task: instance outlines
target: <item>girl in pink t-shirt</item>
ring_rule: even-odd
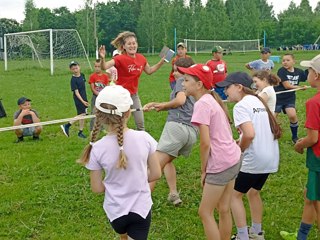
[[[140,75],[144,72],[149,75],[155,72],[163,65],[164,61],[164,56],[156,65],[150,66],[145,57],[141,54],[137,53],[138,48],[138,44],[136,36],[133,32],[126,31],[119,34],[111,43],[113,46],[122,51],[123,53],[106,62],[105,61],[106,50],[103,44],[99,49],[99,54],[102,61],[102,69],[108,69],[114,66],[118,72],[118,78],[116,84],[122,86],[127,89],[130,93],[133,101],[133,108],[138,109],[142,109],[141,102],[138,95],[138,88]],[[137,111],[133,113],[134,118],[138,130],[144,130],[144,120],[143,111]]]
[[[161,171],[160,164],[154,154],[157,143],[147,132],[128,129],[127,122],[130,116],[130,108],[132,101],[129,91],[120,86],[115,85],[105,87],[97,96],[95,105],[96,109],[96,121],[92,132],[90,144],[86,147],[82,156],[78,163],[85,165],[90,171],[90,179],[92,191],[98,193],[105,193],[105,197],[103,207],[114,230],[119,234],[121,239],[147,239],[151,221],[151,208],[152,204],[151,193],[148,181],[155,181],[161,177]],[[108,126],[108,134],[98,141],[96,141],[102,125]]]
[[[196,64],[188,68],[178,68],[179,71],[185,74],[184,87],[187,96],[192,96],[196,99],[191,122],[199,127],[200,135],[201,182],[203,189],[202,199],[199,208],[199,212],[204,228],[207,239],[222,239],[229,240],[231,235],[232,221],[230,211],[230,203],[235,180],[241,165],[241,150],[233,138],[227,110],[217,93],[211,90],[213,82],[213,74],[208,66],[200,64]],[[219,227],[218,227],[213,215],[215,209],[219,210]]]

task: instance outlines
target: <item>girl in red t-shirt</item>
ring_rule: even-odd
[[[138,95],[138,87],[140,75],[142,74],[142,71],[149,75],[157,71],[161,67],[164,62],[164,57],[158,63],[153,66],[149,65],[145,57],[137,52],[138,46],[136,35],[132,32],[126,31],[119,34],[111,43],[114,47],[121,50],[122,54],[117,56],[107,62],[106,63],[104,59],[106,54],[105,46],[103,44],[99,49],[99,54],[102,61],[102,69],[107,69],[113,66],[117,67],[118,75],[118,79],[116,84],[124,87],[130,92],[133,103],[132,107],[136,109],[142,109],[141,102]],[[138,130],[144,130],[144,122],[143,111],[137,111],[133,113],[134,119]]]

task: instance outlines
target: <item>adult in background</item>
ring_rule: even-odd
[[[126,31],[120,33],[111,43],[114,47],[121,50],[122,54],[116,56],[112,59],[106,62],[105,61],[106,50],[104,44],[99,48],[99,52],[102,63],[102,69],[108,69],[114,66],[118,72],[118,78],[116,84],[122,86],[130,92],[133,103],[132,107],[136,109],[142,109],[141,103],[138,92],[139,79],[143,71],[149,75],[155,72],[162,66],[164,62],[164,58],[161,59],[156,65],[150,66],[145,57],[141,54],[137,53],[138,47],[137,36],[132,32]],[[132,113],[136,124],[137,130],[144,130],[144,118],[143,111],[136,111]]]
[[[224,92],[224,88],[217,87],[215,84],[222,81],[226,78],[227,74],[227,66],[226,61],[222,60],[223,54],[224,49],[220,46],[215,46],[212,50],[212,59],[206,62],[206,64],[211,70],[213,74],[213,85],[215,89],[215,90],[223,100],[224,100],[228,99]]]
[[[173,74],[174,70],[174,65],[176,61],[180,58],[192,58],[188,55],[187,54],[187,49],[186,45],[182,42],[181,42],[177,44],[177,54],[172,60],[172,69],[169,76],[169,80],[171,89],[173,90],[176,83],[175,78]]]

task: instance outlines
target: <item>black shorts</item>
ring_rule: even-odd
[[[244,193],[246,193],[252,188],[256,190],[260,191],[264,185],[267,179],[268,179],[269,173],[261,174],[257,174],[245,173],[240,171],[235,181],[235,184],[234,189],[239,192]]]
[[[148,235],[151,223],[151,209],[149,213],[146,218],[146,219],[143,218],[139,215],[135,213],[131,212],[127,215],[122,216],[116,219],[111,222],[110,223],[114,230],[119,234],[123,234],[127,233],[128,236],[136,240],[147,240]]]
[[[77,112],[77,115],[84,114],[88,113],[87,112],[87,108],[83,103],[78,100],[74,99],[75,104]]]

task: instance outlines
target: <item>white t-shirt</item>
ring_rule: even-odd
[[[252,122],[254,129],[255,133],[255,137],[250,145],[244,152],[244,156],[241,169],[240,170],[241,172],[257,174],[260,173],[272,173],[278,171],[279,159],[279,150],[278,141],[274,140],[274,136],[272,132],[270,127],[268,114],[262,102],[256,97],[251,95],[247,95],[240,101],[234,106],[233,113],[234,120],[236,128],[239,128],[240,125],[246,122]],[[240,130],[240,138],[243,136]]]
[[[129,130],[124,133],[124,151],[127,157],[127,169],[117,168],[117,165],[119,157],[119,148],[116,135],[107,135],[93,145],[90,155],[90,159],[86,167],[89,170],[105,170],[105,177],[103,181],[105,188],[105,195],[103,207],[110,221],[112,221],[131,212],[138,214],[142,217],[146,218],[152,206],[152,202],[150,188],[148,183],[147,162],[148,156],[156,151],[157,142],[147,133],[143,131]]]
[[[275,112],[276,100],[276,94],[274,89],[273,86],[268,86],[264,88],[259,94],[259,96],[262,96],[264,92],[268,97],[268,99],[267,104],[271,112]]]

